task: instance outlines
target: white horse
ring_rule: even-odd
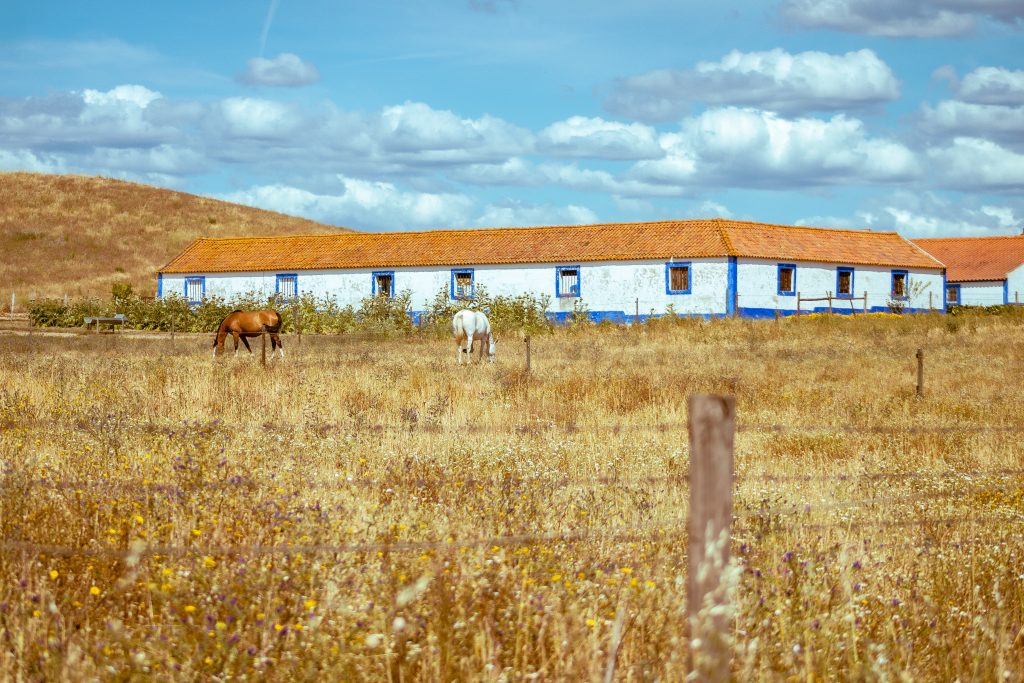
[[[464,354],[472,354],[474,341],[481,341],[480,356],[482,361],[485,347],[488,355],[488,360],[493,363],[496,351],[496,341],[491,335],[490,324],[486,316],[482,312],[465,309],[455,314],[452,321],[452,330],[457,346],[457,356],[458,364],[462,364]]]

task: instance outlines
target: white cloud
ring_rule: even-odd
[[[850,109],[875,105],[896,99],[900,93],[899,83],[890,68],[873,51],[866,49],[839,55],[813,51],[791,54],[781,49],[747,53],[732,51],[717,62],[700,62],[691,70],[659,70],[616,80],[604,102],[606,108],[615,113],[644,120],[659,121],[671,120],[687,113],[696,101],[714,105],[750,105],[781,112],[829,111]]]
[[[257,57],[249,59],[246,71],[238,77],[241,82],[252,85],[297,87],[317,83],[320,79],[320,74],[316,67],[310,63],[304,61],[296,55],[291,53],[282,53],[271,59]]]
[[[79,92],[60,93],[38,98],[0,100],[0,143],[10,148],[43,148],[50,150],[105,146],[124,147],[155,145],[174,140],[178,134],[173,127],[154,124],[148,117],[148,110],[162,100],[162,94],[138,85],[122,85],[105,92],[89,89]]]
[[[957,88],[957,95],[960,100],[973,103],[1001,105],[1019,105],[1024,104],[1024,70],[1011,70],[994,67],[981,67],[967,74],[959,84]]]
[[[10,150],[0,149],[0,170],[9,171],[28,171],[42,173],[67,173],[71,171],[63,158],[54,155],[40,154],[27,150]]]
[[[270,100],[253,98],[233,97],[220,101],[219,110],[226,135],[230,137],[265,139],[277,139],[288,138],[301,128],[302,119],[301,114],[285,104]]]
[[[942,147],[931,147],[925,152],[937,182],[944,187],[967,191],[975,190],[1021,192],[1024,188],[1024,156],[988,140],[966,137],[958,137],[949,145]]]
[[[159,146],[144,148],[96,148],[82,158],[79,163],[94,168],[105,175],[117,176],[122,173],[137,175],[183,176],[198,173],[208,169],[207,159],[195,150],[165,144]]]
[[[925,104],[922,116],[923,122],[929,130],[953,135],[984,138],[1001,141],[1011,146],[1024,147],[1024,107],[1013,107],[985,104],[975,104],[952,100],[946,100],[933,107]]]
[[[468,163],[506,158],[529,150],[532,146],[532,133],[498,118],[486,115],[477,119],[462,118],[449,111],[434,109],[423,103],[407,102],[401,105],[386,107],[379,116],[377,140],[383,150],[410,161],[433,163]]]
[[[488,206],[475,222],[475,226],[491,227],[569,225],[591,224],[599,221],[598,216],[591,210],[585,207],[570,205],[562,207],[547,205],[531,205],[518,202],[507,202],[507,203]]]
[[[539,184],[543,181],[534,165],[520,157],[513,157],[498,163],[488,163],[470,164],[452,169],[452,177],[457,180],[477,185],[506,185],[527,186]]]
[[[861,226],[867,226],[877,230],[897,231],[909,237],[976,236],[1019,233],[1021,225],[1024,221],[1024,203],[1002,205],[979,202],[971,199],[954,201],[936,192],[914,192],[902,191],[869,200],[864,207],[856,213]]]
[[[340,187],[337,194],[318,194],[302,189],[279,184],[255,187],[221,196],[226,200],[313,219],[339,225],[375,229],[390,228],[401,229],[446,227],[465,224],[472,208],[472,200],[460,194],[440,194],[403,191],[391,183],[338,176]]]
[[[680,133],[664,135],[661,141],[667,152],[666,160],[637,163],[629,173],[632,179],[654,183],[765,187],[800,186],[906,180],[917,176],[919,169],[913,153],[899,142],[869,137],[861,122],[839,114],[827,120],[811,118],[787,119],[773,113],[750,109],[724,108],[707,111],[683,122]]]
[[[705,200],[689,209],[692,216],[699,217],[711,217],[732,218],[733,214],[726,206],[717,202],[710,200]]]
[[[106,92],[89,89],[84,90],[82,95],[84,103],[93,107],[100,107],[119,106],[123,104],[127,104],[143,110],[152,102],[162,97],[161,93],[150,90],[142,85],[120,85]]]
[[[631,160],[658,157],[663,153],[657,141],[657,133],[652,127],[638,123],[628,124],[574,115],[568,119],[552,124],[541,131],[537,137],[537,150],[552,156],[617,160]]]
[[[975,30],[979,18],[987,18],[1015,25],[1024,17],[1024,4],[1015,0],[785,0],[780,7],[783,17],[796,26],[811,29],[828,29],[876,36],[924,38],[962,36]]]

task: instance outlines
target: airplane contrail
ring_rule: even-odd
[[[271,25],[279,0],[271,0],[266,17],[261,35],[259,56],[263,58],[266,43]]]

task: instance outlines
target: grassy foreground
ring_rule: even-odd
[[[523,373],[523,343],[502,334],[495,366],[456,367],[453,342],[432,337],[374,341],[304,335],[301,348],[286,336],[287,359],[262,371],[255,356],[210,362],[208,337],[0,336],[0,680],[606,680],[683,680],[690,645],[685,624],[687,470],[686,396],[697,391],[736,395],[738,410],[733,558],[732,673],[737,680],[1024,680],[1024,447],[1019,429],[1024,408],[1024,327],[1017,318],[872,317],[755,322],[730,320],[568,331],[533,338],[533,375]],[[926,352],[926,397],[915,399],[915,350]]]

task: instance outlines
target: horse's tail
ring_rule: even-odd
[[[272,323],[265,325],[266,331],[271,333],[275,333],[279,332],[282,325],[282,318],[279,312],[275,309],[269,309],[269,311],[272,315],[274,319]]]

